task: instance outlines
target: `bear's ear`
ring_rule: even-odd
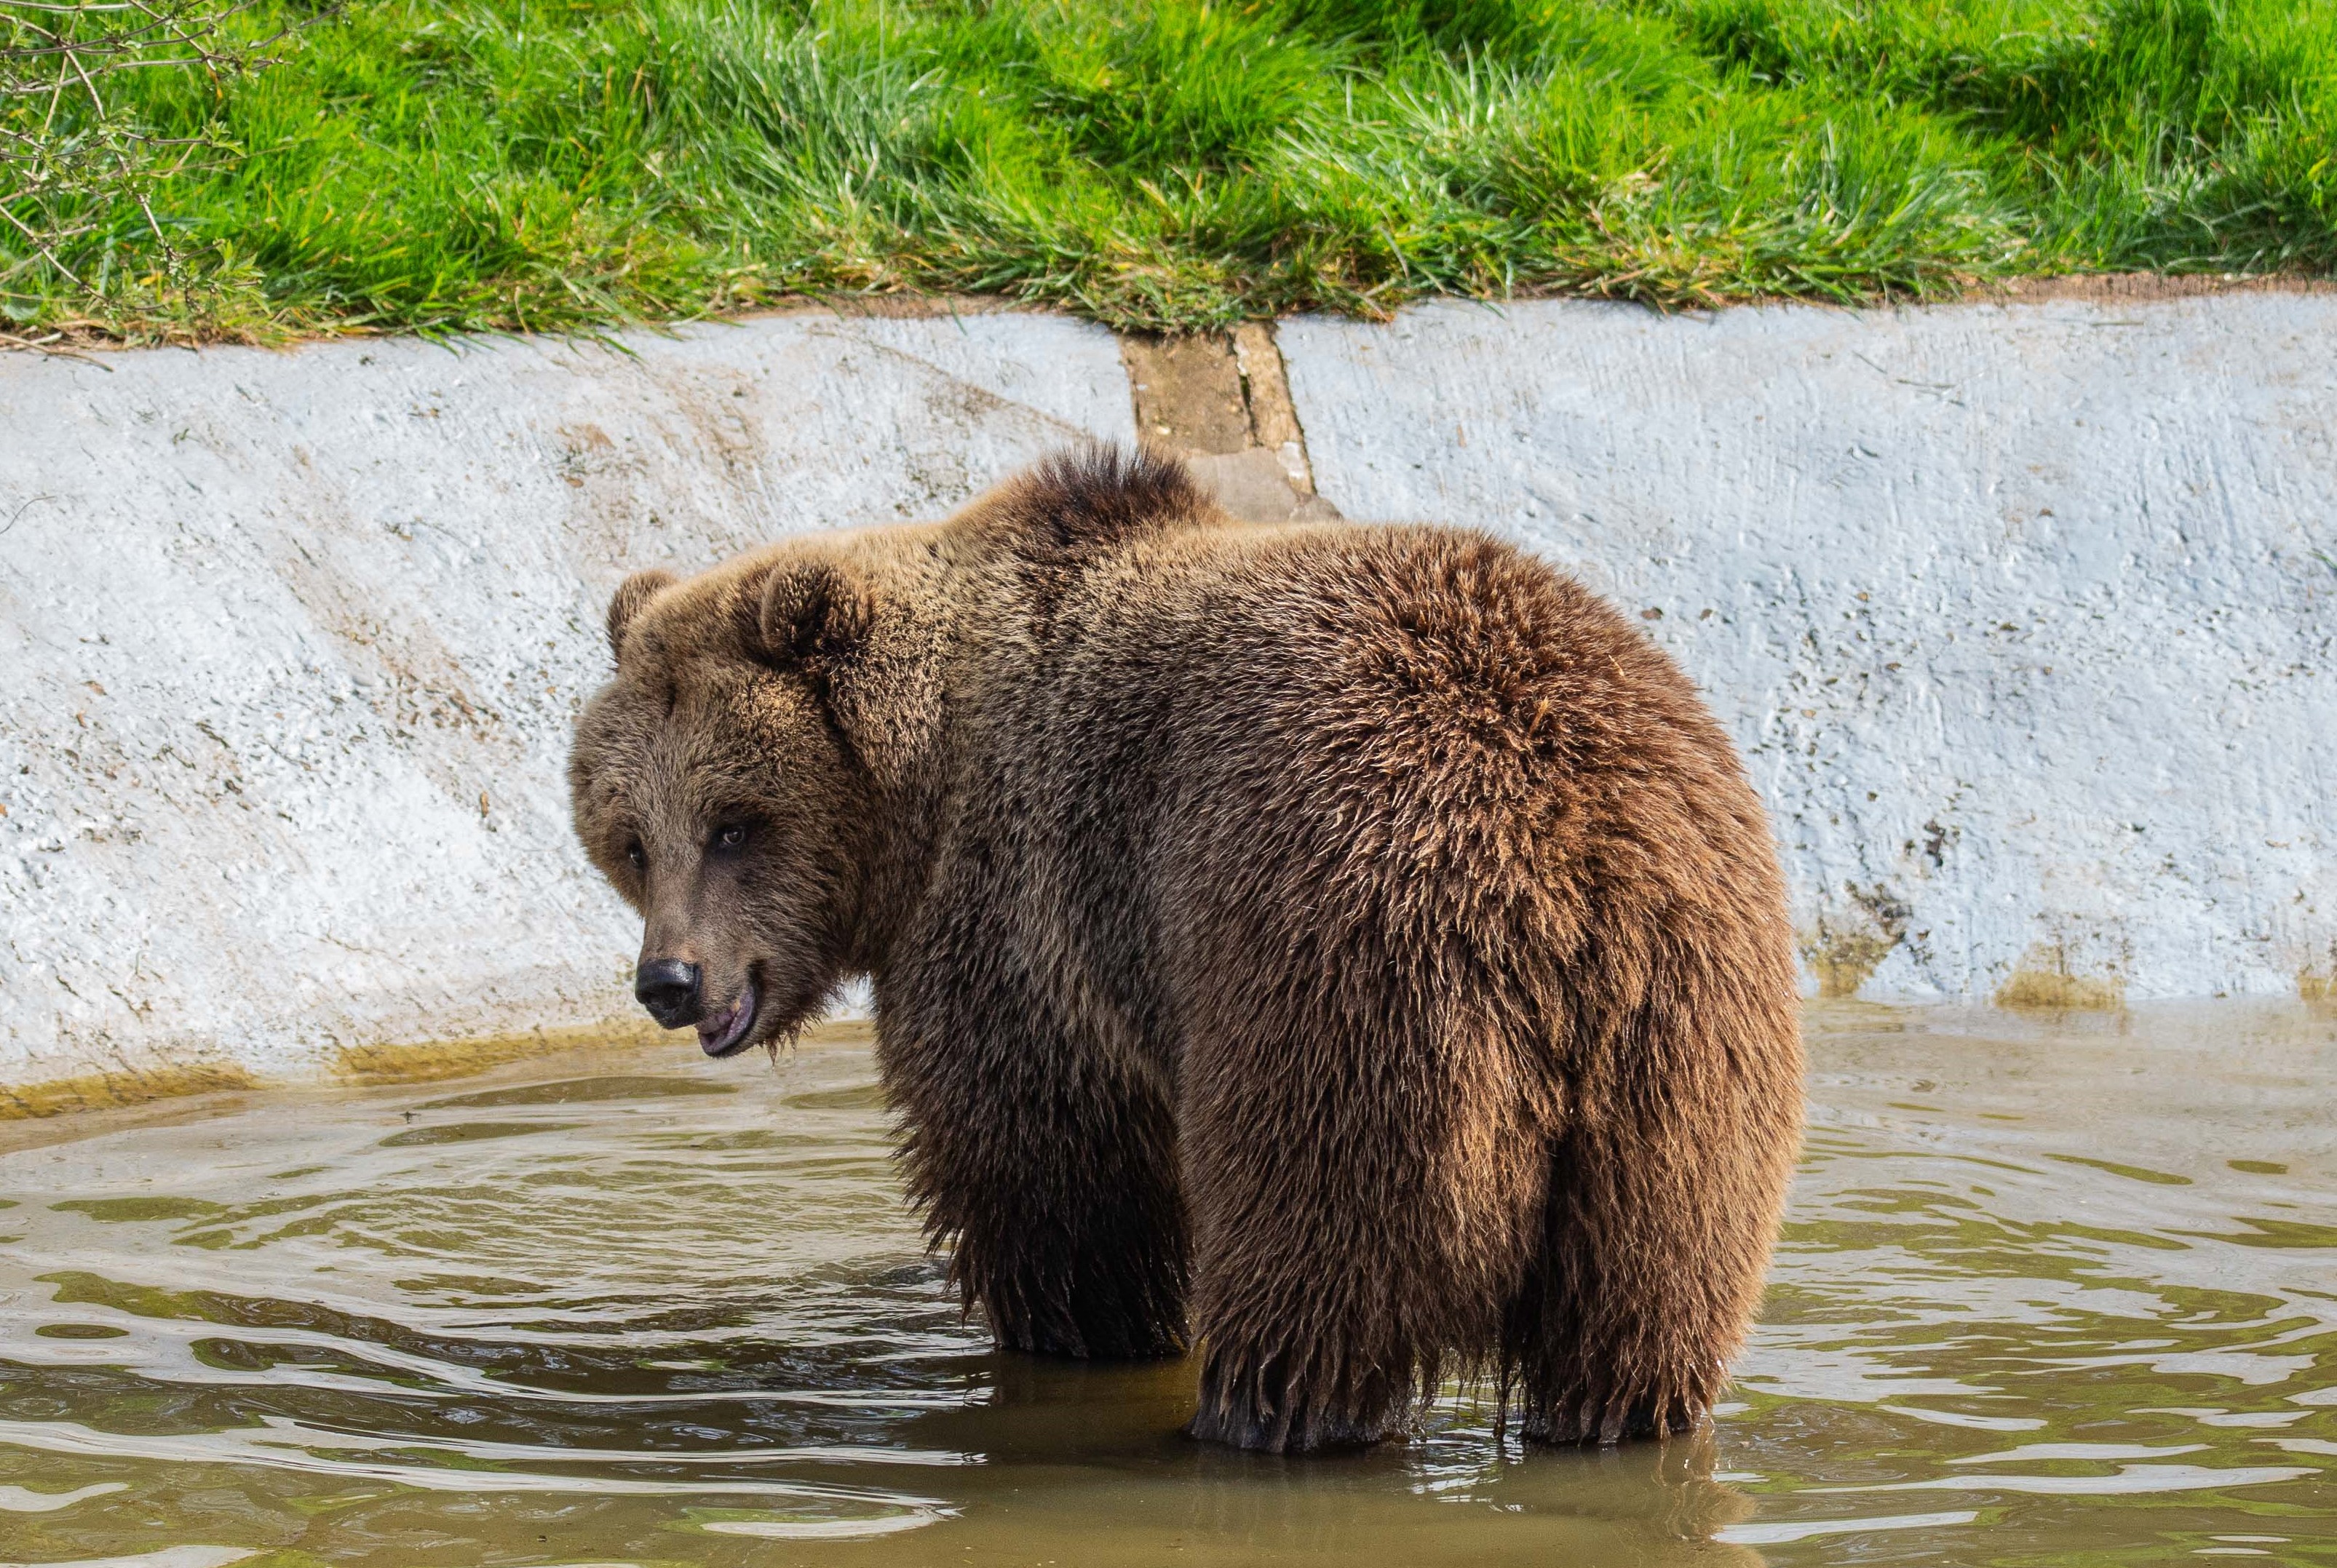
[[[803,671],[871,774],[888,787],[904,784],[927,753],[940,720],[940,660],[928,619],[900,596],[880,597],[875,584],[851,568],[821,561],[790,561],[773,568],[761,594],[759,625],[762,659],[772,667]]]
[[[612,655],[621,657],[627,629],[639,612],[656,594],[678,580],[671,573],[651,568],[629,576],[612,596],[607,613],[607,632]]]
[[[832,563],[811,561],[776,566],[765,582],[760,602],[758,625],[764,659],[776,666],[801,667],[820,680],[831,678],[839,664],[849,659],[870,632],[871,609],[865,595]]]

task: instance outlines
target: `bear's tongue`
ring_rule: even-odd
[[[709,1057],[719,1057],[728,1054],[743,1041],[754,1020],[757,999],[756,989],[750,977],[733,1008],[719,1018],[703,1021],[698,1026],[703,1051]]]

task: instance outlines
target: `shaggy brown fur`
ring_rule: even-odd
[[[598,864],[647,917],[643,959],[699,965],[709,1050],[786,1037],[851,973],[873,976],[882,1071],[903,1122],[908,1184],[960,1290],[1005,1348],[1097,1358],[1201,1352],[1197,1436],[1278,1451],[1369,1443],[1396,1427],[1446,1372],[1491,1371],[1513,1381],[1531,1438],[1599,1442],[1685,1428],[1710,1406],[1755,1306],[1799,1135],[1797,994],[1778,874],[1763,814],[1726,737],[1668,658],[1579,586],[1482,534],[1406,527],[1230,525],[1171,463],[1094,451],[1050,462],[943,524],[792,540],[686,582],[644,574],[620,589],[610,613],[619,673],[581,720],[572,771],[578,832]]]

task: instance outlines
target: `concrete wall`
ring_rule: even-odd
[[[1319,492],[1346,514],[1477,524],[1533,547],[1617,599],[1683,661],[1735,732],[1773,813],[1814,969],[1871,998],[1998,994],[2078,1001],[2324,989],[2337,948],[2337,297],[2234,294],[2153,303],[1960,307],[1875,313],[1778,307],[1691,317],[1582,302],[1423,308],[1387,326],[1315,319],[1285,324],[1280,337]]]
[[[216,1064],[259,1074],[316,1070],[375,1044],[503,1034],[622,1017],[634,930],[569,842],[562,768],[571,715],[607,669],[599,623],[609,588],[641,565],[700,566],[784,531],[935,515],[1068,437],[1135,433],[1120,347],[1100,329],[1041,316],[905,319],[799,316],[587,346],[388,342],[0,363],[0,1086]],[[1775,815],[1817,983],[1879,997],[2017,992],[2059,1001],[2293,989],[2330,972],[2337,914],[2329,784],[2337,756],[2337,297],[2234,296],[2148,305],[1962,307],[1864,315],[1790,308],[1667,318],[1592,304],[1427,308],[1385,326],[1308,319],[1280,329],[1289,385],[1320,497],[1350,517],[1415,517],[1492,527],[1579,570],[1678,654],[1737,733]],[[1258,435],[1266,374],[1224,372]]]
[[[1130,406],[1114,339],[1103,330],[1052,317],[982,314],[959,320],[791,317],[621,338],[623,349],[509,341],[445,348],[414,341],[64,359],[0,357],[0,1085],[216,1062],[270,1074],[328,1064],[337,1047],[485,1035],[621,1017],[637,929],[581,862],[568,831],[563,764],[572,714],[609,667],[601,622],[609,589],[642,565],[695,569],[786,531],[933,515],[1078,433],[1132,438]]]

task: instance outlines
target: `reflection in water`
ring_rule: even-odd
[[[625,1051],[512,1067],[473,1092],[394,1090],[251,1096],[203,1119],[112,1119],[16,1130],[0,1155],[0,1563],[290,1568],[295,1564],[1307,1563],[2127,1563],[2211,1554],[2337,1563],[2337,1134],[2329,1116],[2337,1029],[2301,1014],[2224,1006],[2044,1025],[2006,1017],[1826,1006],[1812,1014],[1813,1134],[1764,1320],[1716,1427],[1690,1440],[1605,1453],[1526,1453],[1493,1443],[1490,1400],[1459,1391],[1412,1442],[1356,1458],[1273,1459],[1198,1447],[1177,1436],[1191,1391],[1185,1366],[1073,1366],[992,1355],[953,1310],[897,1196],[868,1055],[850,1041],[805,1048],[776,1071]]]

